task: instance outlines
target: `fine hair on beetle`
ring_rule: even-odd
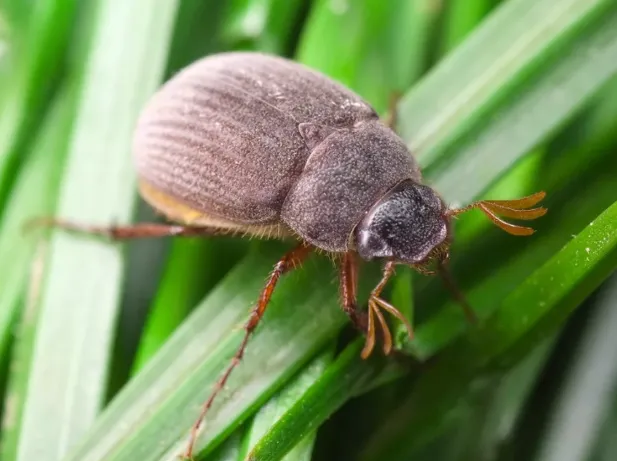
[[[474,209],[480,210],[497,226],[513,236],[529,236],[534,229],[506,222],[503,218],[533,220],[545,214],[547,209],[535,206],[545,197],[544,191],[514,200],[482,200],[460,208],[449,208],[436,191],[424,184],[418,163],[403,141],[367,102],[344,86],[311,69],[287,59],[254,52],[230,52],[204,57],[177,73],[154,94],[137,120],[132,148],[140,195],[171,223],[148,223],[111,227],[91,226],[59,218],[38,219],[40,224],[122,240],[146,237],[183,236],[210,236],[239,233],[262,238],[292,239],[298,243],[275,264],[244,326],[245,333],[236,352],[203,405],[190,432],[184,457],[191,458],[207,413],[235,367],[240,363],[251,335],[262,318],[279,279],[316,250],[331,255],[338,266],[342,309],[356,328],[366,336],[362,357],[366,358],[374,351],[378,338],[385,355],[391,352],[393,343],[385,312],[404,324],[411,338],[414,331],[406,318],[381,295],[397,264],[409,266],[424,274],[440,274],[471,320],[475,317],[447,271],[453,217]],[[382,277],[361,309],[356,296],[360,261],[383,260]]]

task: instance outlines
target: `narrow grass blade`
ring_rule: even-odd
[[[617,311],[615,307],[617,300],[617,276],[610,279],[606,290],[601,294],[589,324],[586,328],[564,382],[559,388],[559,396],[556,401],[536,459],[550,461],[573,461],[581,459],[590,459],[595,445],[597,434],[608,416],[617,386],[617,363],[613,360],[617,345],[617,338],[613,333],[617,327]]]
[[[74,0],[50,0],[43,2],[36,2],[32,5],[22,43],[16,39],[11,57],[14,69],[4,83],[5,87],[0,90],[0,211],[2,208],[19,164],[19,158],[24,152],[40,120],[50,93],[56,84],[62,68],[63,60],[71,30],[70,24],[74,20],[78,1]]]
[[[0,226],[0,260],[7,262],[0,266],[0,353],[6,353],[11,334],[11,329],[19,310],[19,305],[26,287],[26,282],[36,241],[41,234],[33,231],[26,234],[25,225],[31,217],[52,214],[59,186],[73,121],[74,108],[76,101],[74,87],[59,95],[53,107],[48,113],[44,124],[33,147],[33,152],[26,161],[18,179],[4,214],[4,218]]]
[[[33,351],[36,331],[40,315],[40,305],[39,300],[44,280],[45,269],[48,253],[48,242],[40,241],[33,255],[28,290],[24,297],[23,303],[24,307],[20,321],[15,328],[15,336],[20,339],[12,350],[10,366],[10,378],[4,398],[0,454],[3,460],[14,461],[17,457],[18,443],[20,434],[20,430],[26,398],[26,391],[30,374],[30,363]]]
[[[56,460],[62,457],[92,423],[103,402],[114,323],[118,308],[118,296],[122,281],[122,256],[120,247],[56,232],[52,238],[46,284],[41,303],[41,320],[37,334],[19,442],[18,459]],[[134,183],[130,152],[131,135],[134,121],[144,101],[154,90],[162,75],[176,3],[144,1],[137,4],[114,0],[100,3],[98,26],[86,67],[74,131],[60,197],[58,214],[66,219],[97,223],[125,222],[131,214],[134,194]],[[135,8],[143,13],[136,16]]]
[[[393,361],[389,363],[377,358],[364,361],[360,358],[361,341],[356,341],[337,357],[334,363],[326,369],[325,373],[314,383],[274,425],[249,453],[246,461],[274,461],[283,459],[286,453],[298,443],[299,434],[305,434],[309,428],[318,427],[331,414],[353,396],[365,392],[378,382],[383,383],[401,375],[402,369],[397,367]]]
[[[224,41],[231,47],[256,50],[283,55],[288,55],[293,49],[292,41],[295,31],[294,25],[298,23],[298,19],[306,4],[306,0],[233,0],[229,3],[226,23],[221,34]]]
[[[41,273],[48,247],[41,244],[40,233],[33,230],[27,235],[23,227],[32,216],[53,214],[68,145],[76,104],[76,87],[68,86],[58,95],[46,117],[42,129],[34,143],[32,153],[26,161],[10,198],[0,230],[0,258],[8,263],[0,266],[0,350],[3,361],[10,361],[10,380],[4,400],[5,413],[3,417],[0,458],[8,461],[16,459],[16,450],[26,393],[35,327],[38,316],[38,293],[43,282]],[[15,352],[9,357],[9,343],[17,337],[18,341]],[[36,292],[36,296],[27,296],[27,285],[30,285],[28,292]],[[26,297],[26,311],[21,312]]]
[[[255,449],[255,445],[262,443],[262,438],[271,428],[277,422],[288,413],[290,409],[305,392],[310,387],[322,376],[324,372],[333,361],[334,352],[333,347],[329,346],[326,351],[315,358],[279,392],[266,404],[259,410],[252,422],[245,438],[244,446],[249,448],[249,452]],[[316,435],[316,431],[305,432],[301,441],[285,455],[284,461],[299,461],[303,460],[310,461],[312,448]],[[240,459],[252,458],[246,451]]]
[[[463,41],[471,31],[475,29],[480,22],[495,5],[495,0],[475,0],[471,1],[461,0],[450,0],[446,5],[446,10],[444,24],[444,30],[441,44],[441,48],[445,54],[453,49]]]

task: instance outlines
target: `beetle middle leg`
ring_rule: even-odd
[[[241,343],[228,366],[217,381],[211,393],[206,401],[203,405],[198,418],[192,426],[189,439],[186,450],[183,456],[187,459],[192,459],[193,452],[199,429],[214,401],[214,400],[224,387],[231,373],[240,362],[245,352],[250,336],[257,326],[262,318],[265,312],[277,283],[282,275],[298,267],[314,249],[303,243],[285,254],[276,264],[271,272],[255,306],[251,312],[250,316],[244,327],[245,332]]]

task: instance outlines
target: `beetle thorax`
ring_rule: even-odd
[[[420,182],[419,169],[411,154],[401,139],[392,131],[377,121],[366,121],[358,124],[352,128],[335,130],[313,149],[297,182],[291,189],[282,207],[281,220],[310,244],[329,252],[344,252],[349,250],[353,230],[373,206],[390,190],[405,179]]]

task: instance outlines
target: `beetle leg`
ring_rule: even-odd
[[[228,366],[215,384],[213,389],[207,400],[202,406],[199,416],[192,426],[189,439],[186,450],[183,456],[187,459],[192,459],[192,455],[199,429],[216,397],[224,387],[232,371],[240,362],[246,349],[250,335],[256,328],[263,316],[265,312],[277,283],[282,275],[298,267],[307,256],[312,252],[313,248],[303,243],[283,256],[275,266],[273,270],[270,274],[257,302],[251,313],[249,318],[244,327],[245,332],[241,343]]]
[[[381,293],[385,287],[389,279],[394,273],[395,262],[389,261],[384,268],[382,278],[378,284],[371,293],[369,298],[376,310],[380,308],[386,311],[401,321],[405,325],[410,339],[413,339],[413,329],[408,321],[401,312],[392,305],[380,297]],[[385,322],[380,322],[382,326],[384,338],[384,352],[389,353],[392,344],[388,345],[388,338],[391,338],[391,334]]]
[[[223,232],[221,230],[213,227],[198,227],[159,223],[140,223],[132,225],[122,226],[97,226],[81,224],[55,218],[40,218],[31,221],[26,225],[26,229],[30,229],[37,226],[57,228],[72,232],[108,238],[114,240],[126,240],[131,239],[176,236],[194,236],[215,235]]]
[[[468,321],[473,324],[477,323],[478,319],[474,311],[467,301],[464,295],[460,290],[454,280],[447,265],[442,261],[440,261],[437,266],[437,270],[444,284],[461,307]]]
[[[387,282],[394,272],[394,262],[388,262],[384,269],[382,279],[371,293],[368,303],[368,313],[360,312],[357,308],[356,296],[357,276],[357,262],[353,253],[346,253],[340,270],[341,282],[341,289],[343,300],[343,309],[349,316],[354,324],[366,337],[365,345],[361,353],[363,359],[368,358],[374,349],[377,326],[381,329],[383,340],[383,350],[386,355],[392,351],[392,335],[381,311],[383,309],[400,320],[407,328],[409,336],[413,338],[413,330],[408,320],[392,305],[379,297]]]
[[[396,126],[398,119],[397,109],[397,105],[401,98],[402,94],[398,91],[393,91],[390,95],[388,103],[388,110],[382,120],[385,125],[394,131],[396,131]]]

